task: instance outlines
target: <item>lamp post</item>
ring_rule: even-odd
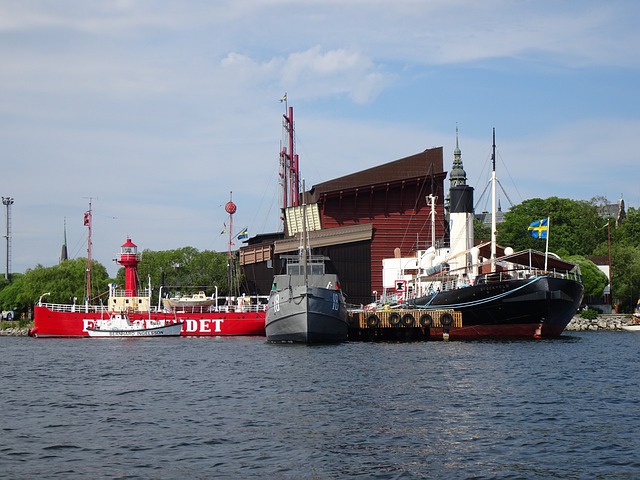
[[[2,197],[2,201],[6,208],[6,232],[5,236],[6,242],[6,259],[5,280],[9,281],[10,277],[10,214],[10,206],[14,203],[14,199],[11,197]]]

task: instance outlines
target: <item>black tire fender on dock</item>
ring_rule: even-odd
[[[451,326],[453,323],[453,317],[448,313],[443,313],[440,318],[440,322],[442,326],[447,327]]]
[[[403,325],[406,327],[413,327],[415,324],[415,318],[411,313],[407,313],[403,315],[401,320]]]
[[[398,326],[400,323],[401,319],[399,314],[397,313],[393,313],[389,315],[388,319],[391,326]]]
[[[368,327],[375,327],[379,326],[380,321],[379,317],[375,314],[370,314],[366,319],[366,323]]]
[[[432,324],[432,318],[430,314],[426,313],[422,315],[421,314],[419,321],[420,325],[423,327],[430,327]]]

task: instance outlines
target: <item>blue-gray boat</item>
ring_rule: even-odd
[[[321,255],[311,255],[302,246],[298,255],[284,255],[280,258],[284,263],[284,273],[275,275],[271,292],[269,297],[265,323],[267,342],[312,343],[339,343],[347,340],[348,332],[348,318],[346,305],[337,274],[325,272],[327,258]]]

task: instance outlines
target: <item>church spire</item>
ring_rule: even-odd
[[[68,260],[67,244],[66,229],[66,218],[65,216],[64,223],[64,237],[61,251],[60,262],[61,263],[67,260]]]
[[[623,199],[621,193],[618,203],[618,210],[616,218],[616,226],[619,226],[624,220],[626,216],[625,205],[625,203]]]
[[[454,150],[454,154],[453,165],[452,169],[450,173],[450,186],[466,185],[466,173],[463,166],[461,151],[459,147],[458,132],[458,128],[456,124],[456,146]]]

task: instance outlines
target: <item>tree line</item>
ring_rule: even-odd
[[[640,209],[629,208],[624,219],[618,223],[616,218],[601,215],[599,207],[606,203],[605,199],[595,198],[590,201],[578,201],[554,197],[545,199],[533,198],[512,207],[504,216],[504,222],[498,225],[497,242],[503,246],[510,246],[516,251],[526,249],[545,250],[545,240],[532,238],[528,233],[528,226],[535,220],[550,217],[549,251],[579,264],[582,272],[586,298],[600,297],[610,280],[587,257],[597,256],[611,258],[613,304],[617,304],[621,312],[633,312],[640,290]],[[143,285],[150,284],[154,287],[152,301],[157,302],[160,284],[168,287],[163,291],[168,293],[173,289],[175,293],[189,286],[211,295],[217,285],[219,295],[236,295],[242,293],[242,278],[233,277],[239,284],[230,285],[232,279],[228,274],[231,267],[237,271],[237,259],[230,261],[227,254],[205,250],[199,251],[191,246],[175,250],[157,251],[144,250],[138,270],[139,281]],[[33,306],[43,294],[47,293],[45,301],[53,303],[84,303],[86,295],[86,258],[76,258],[48,268],[38,264],[22,274],[14,274],[10,282],[0,280],[0,305],[3,310],[13,310],[16,316],[30,313]],[[124,269],[120,268],[115,278],[109,278],[106,268],[98,262],[92,260],[92,303],[106,296],[110,284],[124,286]],[[476,239],[487,239],[490,233],[486,227],[476,222]]]
[[[230,286],[228,254],[210,251],[200,251],[192,247],[184,247],[176,250],[160,251],[142,250],[142,262],[137,266],[138,282],[142,288],[150,284],[152,288],[152,304],[158,302],[160,293],[159,286],[163,285],[163,296],[170,294],[185,294],[203,290],[209,295],[216,292],[222,296],[239,294],[239,289],[237,276]],[[87,258],[78,258],[64,261],[57,265],[50,267],[38,265],[22,274],[13,274],[10,284],[4,279],[0,284],[0,304],[3,310],[13,310],[16,317],[29,314],[34,306],[42,296],[44,302],[85,304],[86,298]],[[119,268],[115,278],[110,278],[104,265],[92,259],[91,270],[91,296],[89,303],[94,304],[102,301],[106,304],[110,283],[123,290],[125,285],[125,268]],[[231,261],[236,262],[235,256]]]

